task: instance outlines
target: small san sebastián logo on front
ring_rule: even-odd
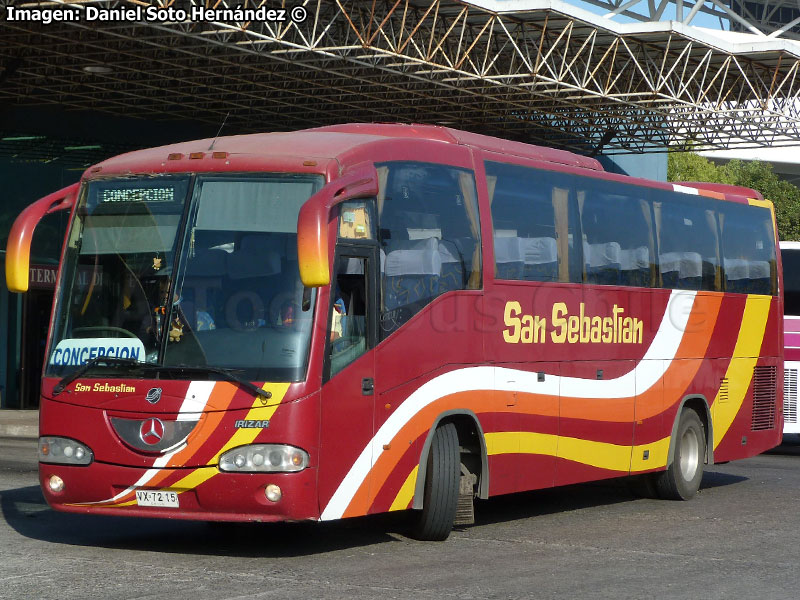
[[[92,385],[88,385],[79,382],[75,384],[74,392],[84,392],[91,391],[96,392],[127,393],[136,392],[136,387],[125,384],[113,384],[106,382],[96,382]]]

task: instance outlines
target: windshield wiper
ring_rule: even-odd
[[[262,396],[266,399],[272,398],[272,393],[257,386],[243,378],[238,376],[231,370],[217,367],[205,366],[175,365],[177,366],[160,366],[159,370],[178,370],[194,372],[201,372],[217,374],[222,376],[227,380],[236,384],[250,392],[255,396]]]
[[[81,366],[62,378],[53,389],[53,397],[59,394],[65,389],[68,384],[82,376],[93,367],[103,363],[109,366],[120,367],[131,367],[136,369],[152,366],[134,359],[103,356],[98,356],[89,360]]]

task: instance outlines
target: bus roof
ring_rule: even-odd
[[[746,202],[747,198],[764,199],[756,190],[731,185],[696,182],[673,184],[606,172],[596,159],[561,150],[512,141],[435,125],[387,123],[354,123],[315,128],[291,132],[260,133],[201,139],[136,151],[110,158],[89,168],[85,175],[100,174],[163,172],[168,156],[189,157],[193,154],[206,155],[217,153],[250,157],[261,163],[290,158],[335,160],[344,165],[355,156],[361,160],[370,155],[371,145],[393,139],[430,141],[458,145],[551,164],[569,170],[573,169],[589,171],[604,179],[665,189],[694,193],[691,189],[700,190],[700,194],[737,202]],[[185,162],[173,165],[179,170],[185,167]]]
[[[595,159],[578,155],[568,151],[539,146],[463,131],[442,126],[429,125],[379,124],[362,123],[330,126],[307,130],[304,132],[337,132],[351,134],[369,135],[379,137],[412,138],[431,140],[458,144],[495,152],[599,171],[603,171],[602,165]]]
[[[169,154],[182,154],[220,152],[258,156],[266,158],[292,156],[334,159],[373,143],[389,138],[426,140],[467,146],[562,165],[598,171],[604,171],[599,161],[566,151],[511,141],[434,125],[379,124],[358,123],[329,126],[291,132],[262,133],[201,139],[136,151],[110,158],[89,170],[93,173],[100,165],[105,172],[128,171],[139,165],[144,171],[162,163]]]
[[[680,182],[681,185],[703,189],[727,195],[733,195],[762,200],[764,199],[761,193],[754,189],[728,184],[700,182]]]

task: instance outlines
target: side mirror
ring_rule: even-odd
[[[71,209],[74,205],[79,187],[78,182],[54,193],[44,197],[25,208],[16,219],[10,231],[7,243],[5,265],[7,287],[10,291],[22,293],[28,291],[31,241],[36,227],[45,215],[58,211]]]
[[[298,257],[301,282],[307,287],[321,287],[330,283],[328,225],[331,209],[338,204],[352,199],[376,196],[378,192],[378,179],[375,167],[371,164],[351,171],[327,185],[311,197],[301,208],[298,219]]]

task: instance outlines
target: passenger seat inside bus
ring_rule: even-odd
[[[497,279],[522,280],[524,268],[524,261],[519,242],[519,238],[515,236],[509,237],[498,237],[496,231],[494,241],[494,249]]]
[[[626,286],[649,287],[651,278],[651,265],[650,250],[646,245],[634,248],[626,249],[622,249],[620,253],[620,284]]]
[[[743,259],[725,259],[725,266],[726,291],[742,293],[771,294],[771,272],[770,263],[766,261]]]
[[[385,287],[384,304],[386,311],[431,299],[439,293],[439,280],[442,269],[442,256],[439,251],[439,240],[433,237],[415,240],[393,240],[386,244],[386,255],[384,267]]]
[[[619,285],[622,256],[621,248],[619,242],[607,242],[591,244],[583,241],[584,260],[586,267],[586,282],[595,284],[612,285]]]
[[[497,279],[504,279],[536,281],[558,281],[558,271],[557,242],[553,237],[512,237],[495,237],[495,259],[497,267]]]
[[[438,247],[438,251],[441,261],[441,269],[438,284],[438,292],[439,294],[454,290],[464,289],[466,283],[465,278],[466,274],[465,257],[466,255],[462,245],[458,241],[444,240],[437,240]],[[471,250],[469,255],[471,258]]]
[[[660,268],[664,287],[672,289],[689,289],[698,290],[702,288],[703,274],[703,258],[698,252],[675,252],[663,253],[659,255]]]

